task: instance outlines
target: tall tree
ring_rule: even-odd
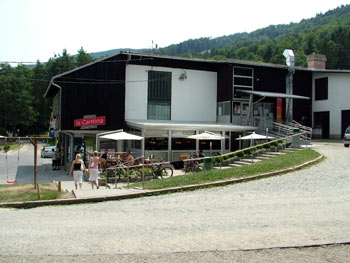
[[[82,46],[80,50],[78,50],[78,56],[77,54],[75,61],[76,59],[76,65],[79,67],[94,61],[94,60],[91,55],[84,50]]]
[[[5,129],[9,129],[15,133],[19,129],[26,129],[34,123],[38,114],[33,107],[32,103],[34,99],[32,92],[32,88],[30,79],[32,78],[32,71],[27,67],[23,65],[19,65],[15,69],[8,65],[1,65],[0,74],[0,95],[1,101],[0,114],[5,124]]]

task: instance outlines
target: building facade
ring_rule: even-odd
[[[327,77],[330,83],[340,88],[349,76],[341,72],[342,80],[333,76],[331,72],[317,69],[293,68],[292,72],[288,66],[235,60],[221,61],[214,61],[122,52],[117,55],[97,61],[71,71],[53,77],[44,96],[53,98],[53,118],[51,126],[59,140],[67,161],[72,159],[77,146],[84,145],[83,149],[90,151],[96,147],[96,134],[121,129],[145,137],[142,142],[113,142],[101,141],[100,149],[114,149],[121,152],[130,149],[137,155],[155,155],[171,161],[178,160],[180,155],[193,153],[200,150],[225,152],[237,149],[238,145],[236,138],[244,133],[255,130],[263,132],[273,120],[284,121],[290,111],[294,120],[308,126],[317,125],[318,118],[323,120],[329,103],[315,98],[317,88],[314,83],[318,79]],[[219,133],[227,139],[220,141],[196,141],[185,137],[207,130]],[[334,107],[339,106],[337,112],[345,110],[343,114],[347,116],[346,106],[335,103]],[[334,136],[338,134],[331,129],[330,134]],[[290,93],[287,88],[291,82],[292,88]],[[330,108],[331,116],[335,110]]]

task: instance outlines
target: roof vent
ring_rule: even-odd
[[[293,68],[294,68],[295,62],[295,58],[293,50],[287,49],[285,49],[283,53],[283,54],[286,59],[286,63],[288,67]]]

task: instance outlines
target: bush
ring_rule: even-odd
[[[245,154],[241,151],[237,152],[237,154],[238,157],[243,157],[244,155]]]
[[[232,154],[228,157],[233,158],[237,157],[236,156],[236,154]]]
[[[251,154],[251,150],[249,148],[248,150],[244,150],[243,153],[247,155]]]
[[[266,144],[262,147],[265,149],[269,149],[270,148],[270,144]]]
[[[4,147],[4,151],[7,152],[10,150],[10,146],[9,145],[5,145]]]
[[[214,162],[215,164],[223,162],[224,158],[220,156],[218,156],[214,158]]]

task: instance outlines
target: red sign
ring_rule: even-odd
[[[78,119],[74,120],[74,127],[90,126],[101,125],[105,125],[106,123],[106,117],[104,116],[99,116],[101,117],[97,117],[82,119]]]

